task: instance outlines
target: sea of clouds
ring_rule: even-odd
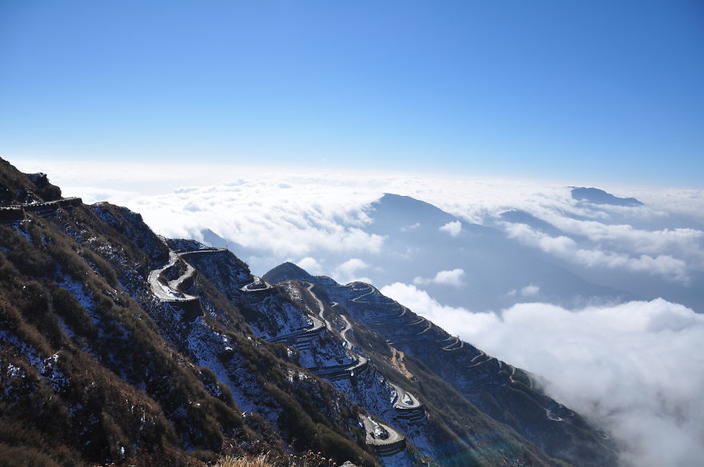
[[[493,219],[506,209],[522,209],[554,225],[562,233],[550,235],[524,224],[498,223],[515,240],[538,248],[547,254],[583,267],[646,272],[674,282],[687,283],[692,272],[704,270],[704,189],[602,186],[618,195],[636,196],[646,204],[642,207],[594,206],[578,203],[571,198],[568,184],[551,181],[440,175],[393,174],[358,171],[336,171],[205,165],[130,164],[110,163],[88,165],[83,162],[51,161],[23,161],[19,167],[27,171],[43,170],[69,194],[81,196],[88,202],[105,200],[127,206],[141,213],[152,228],[166,236],[202,239],[202,230],[208,228],[225,238],[245,247],[265,250],[278,260],[300,260],[317,250],[344,252],[354,259],[356,251],[382,252],[384,238],[364,232],[369,219],[365,209],[385,192],[407,195],[430,203],[454,215],[481,224]],[[325,258],[316,258],[326,274],[332,274],[339,264],[325,264]],[[457,235],[460,223],[450,223],[442,228],[450,235]]]
[[[381,292],[492,355],[542,377],[547,393],[609,431],[624,448],[623,464],[635,466],[700,466],[704,453],[704,399],[700,396],[704,383],[704,316],[683,306],[658,299],[648,302],[630,302],[614,305],[571,310],[545,303],[522,303],[497,313],[475,313],[467,309],[443,306],[413,284],[395,283],[382,288]]]
[[[366,232],[369,205],[386,191],[422,199],[468,221],[491,224],[504,230],[509,237],[540,250],[553,258],[585,269],[604,268],[621,274],[640,273],[685,285],[704,268],[704,189],[599,186],[619,196],[635,196],[646,204],[640,207],[592,206],[572,200],[568,183],[518,179],[382,173],[222,166],[97,163],[46,161],[21,161],[18,165],[23,171],[44,171],[70,195],[82,196],[86,202],[106,200],[138,211],[155,231],[166,236],[201,239],[205,228],[242,246],[266,251],[268,258],[244,257],[260,275],[269,266],[291,259],[314,274],[328,274],[342,282],[363,277],[369,265],[356,257],[360,251],[384,255],[384,237]],[[548,303],[533,303],[541,289],[533,283],[509,292],[527,302],[487,314],[440,304],[422,288],[433,283],[461,288],[466,278],[462,269],[447,269],[416,278],[412,283],[380,284],[382,292],[493,355],[543,377],[548,393],[607,428],[625,448],[624,461],[630,465],[663,466],[696,466],[704,457],[704,400],[699,393],[704,385],[704,317],[681,305],[658,299],[568,310]],[[553,225],[558,232],[547,233],[525,224],[503,222],[498,215],[508,209],[521,209]],[[330,251],[347,258],[331,262],[321,251]],[[442,226],[447,235],[457,235],[460,225]]]

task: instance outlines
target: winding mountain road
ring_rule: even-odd
[[[165,265],[149,272],[147,281],[154,295],[163,302],[183,304],[193,302],[201,303],[199,297],[181,291],[184,282],[194,277],[196,269],[183,258],[190,255],[219,253],[228,250],[222,249],[197,250],[177,253],[169,248],[169,259]],[[364,414],[360,418],[365,431],[365,442],[374,448],[378,456],[390,456],[404,450],[406,446],[405,436],[387,425],[375,421]],[[344,346],[356,360],[351,366],[334,366],[316,369],[316,373],[332,380],[351,377],[368,366],[368,358],[351,351],[353,345],[346,336],[352,326],[346,316],[340,315],[346,326],[339,332]],[[311,327],[285,335],[276,336],[270,341],[292,341],[296,342],[300,339],[308,339],[326,329],[330,330],[334,329],[324,316],[325,306],[313,291],[314,284],[309,283],[306,289],[315,302],[318,308],[317,316],[312,314],[308,316],[312,323]],[[394,408],[410,411],[421,409],[422,405],[415,397],[398,386],[392,385],[396,393]],[[269,284],[255,276],[254,281],[240,288],[244,292],[256,292],[273,288]],[[183,264],[184,270],[176,279],[168,280],[163,276],[176,266],[180,260]]]
[[[253,280],[254,279],[251,283],[247,284],[240,288],[241,292],[254,293],[267,291],[273,289],[273,286],[258,276],[253,276]]]
[[[368,291],[361,295],[351,299],[352,302],[359,303],[371,303],[373,302],[366,301],[362,301],[361,299],[375,292],[375,290],[372,286],[368,284],[363,284],[368,287]]]
[[[341,369],[336,367],[322,368],[318,370],[318,374],[326,376],[335,379],[341,376],[346,376],[353,377],[355,373],[360,371],[367,367],[369,361],[366,357],[350,351],[350,355],[354,357],[355,361],[353,365]],[[307,290],[318,306],[318,317],[325,323],[326,329],[333,330],[332,324],[327,321],[324,315],[324,304],[312,290],[315,284],[308,282]],[[347,327],[341,335],[344,347],[349,350],[353,347],[351,343],[345,335],[351,326],[348,320],[344,317]]]
[[[346,338],[347,333],[351,328],[351,324],[345,315],[340,315],[341,319],[345,322],[345,326],[340,332],[340,334],[344,342],[344,344],[347,349],[351,349],[352,345],[350,341]]]
[[[463,348],[464,344],[462,340],[457,337],[452,336],[453,341],[451,343],[443,347],[442,346],[442,350],[447,351],[454,351]]]
[[[53,214],[60,208],[64,208],[68,209],[82,205],[82,199],[77,197],[69,197],[51,201],[16,204],[4,206],[0,206],[0,224],[12,224],[26,219],[26,211],[42,217],[46,217]]]
[[[387,425],[377,422],[370,417],[365,415],[360,416],[366,434],[365,443],[373,447],[378,454],[384,456],[389,456],[402,451],[405,447],[405,436]]]
[[[392,383],[389,383],[396,393],[396,398],[394,403],[394,407],[401,410],[408,410],[417,409],[422,407],[422,403],[412,394],[406,391],[402,388]]]
[[[161,276],[168,270],[174,267],[180,259],[178,254],[171,250],[169,252],[169,261],[162,267],[151,271],[148,276],[148,281],[151,287],[153,294],[162,301],[167,302],[181,302],[198,300],[198,297],[184,293],[179,290],[180,285],[190,276],[194,273],[194,269],[188,265],[186,271],[178,279],[171,281],[166,281]]]
[[[307,290],[310,295],[315,301],[318,308],[318,316],[321,321],[324,322],[325,327],[330,330],[333,329],[331,325],[324,316],[324,305],[323,303],[312,290],[314,286],[314,283],[308,283]]]
[[[169,260],[163,267],[152,270],[148,276],[148,282],[154,295],[161,300],[165,302],[189,302],[198,301],[199,298],[181,291],[180,289],[185,281],[191,279],[197,271],[183,258],[198,254],[209,254],[220,253],[228,250],[224,249],[206,249],[177,253],[170,249],[169,252]],[[185,265],[185,270],[180,276],[173,280],[167,281],[163,276],[168,270],[176,266],[179,260]]]

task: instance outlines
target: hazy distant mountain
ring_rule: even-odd
[[[588,281],[544,253],[507,237],[505,233],[497,228],[474,224],[444,211],[428,203],[405,196],[386,194],[366,210],[370,223],[364,227],[365,232],[384,236],[383,248],[378,252],[359,251],[354,254],[364,266],[353,273],[336,277],[343,282],[363,277],[377,284],[389,284],[394,282],[419,283],[442,303],[480,310],[499,309],[527,299],[514,292],[531,285],[539,288],[539,292],[528,298],[568,305],[580,305],[596,297],[610,301],[632,298],[633,293]],[[204,241],[212,246],[229,248],[245,257],[258,258],[270,256],[269,252],[246,247],[222,238],[209,229],[202,232]],[[505,221],[524,221],[551,234],[558,229],[528,214],[516,211],[506,213]],[[342,263],[349,259],[349,253],[319,250],[311,253],[313,257],[329,264]],[[457,282],[449,284],[434,279],[438,272],[461,269],[462,273]],[[269,269],[276,264],[268,263]]]
[[[510,209],[486,217],[482,226],[444,211],[428,203],[405,196],[386,194],[365,209],[367,223],[360,227],[365,233],[383,238],[383,246],[376,252],[361,246],[354,253],[347,250],[314,249],[306,254],[322,265],[320,270],[343,282],[361,278],[377,284],[406,283],[421,287],[442,304],[465,307],[477,310],[498,310],[519,302],[538,301],[576,307],[588,304],[660,297],[704,311],[704,296],[699,291],[704,285],[702,237],[697,230],[685,227],[676,228],[678,222],[693,222],[677,216],[662,217],[662,213],[646,218],[642,213],[614,212],[593,204],[583,208],[579,203],[571,211],[553,210],[539,216],[524,210]],[[282,261],[297,259],[274,254],[269,250],[243,246],[220,237],[212,231],[205,231],[202,236],[209,244],[227,246],[250,260],[258,271],[264,272]],[[354,258],[354,270],[343,267],[350,258]],[[531,290],[531,294],[520,294],[521,290]]]
[[[633,197],[625,198],[617,197],[601,189],[590,187],[575,187],[571,189],[571,194],[574,199],[581,201],[585,201],[596,204],[601,204],[632,207],[643,206],[642,202]]]
[[[503,221],[518,224],[525,224],[538,231],[543,232],[549,235],[554,236],[565,235],[562,231],[553,225],[525,211],[516,209],[512,209],[501,213],[500,218]]]
[[[521,289],[532,284],[540,288],[540,292],[533,299],[569,304],[581,303],[585,297],[624,298],[630,294],[586,281],[536,249],[523,245],[507,237],[504,232],[494,228],[471,223],[443,211],[429,204],[409,197],[387,194],[372,205],[368,212],[371,222],[365,231],[385,236],[383,259],[377,263],[372,255],[360,255],[362,259],[375,266],[364,270],[363,274],[375,283],[384,284],[395,282],[419,283],[442,303],[479,310],[502,308],[525,298],[510,294],[514,290]],[[446,283],[435,279],[437,272],[461,269],[463,273],[456,283]],[[538,219],[531,219],[536,226]]]

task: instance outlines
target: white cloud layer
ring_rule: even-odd
[[[446,285],[456,287],[460,287],[464,285],[464,281],[465,271],[460,268],[455,268],[457,269],[439,271],[434,277],[430,278],[416,277],[413,282],[418,285],[434,284],[441,285]]]
[[[438,230],[445,232],[454,237],[458,236],[462,229],[462,224],[458,221],[451,221],[441,226]]]
[[[305,257],[296,262],[296,266],[297,265],[302,268],[309,273],[313,275],[317,275],[322,273],[323,269],[319,262],[315,258],[311,257]]]
[[[704,457],[704,400],[700,395],[704,384],[704,352],[700,349],[704,338],[704,317],[683,306],[658,299],[647,302],[632,302],[616,305],[570,310],[544,303],[517,304],[501,313],[474,313],[469,310],[441,305],[424,291],[408,284],[396,283],[382,288],[382,292],[492,355],[543,377],[547,380],[546,389],[552,396],[607,428],[626,449],[623,458],[624,465],[650,467],[699,465]]]
[[[200,238],[200,231],[208,227],[221,236],[247,247],[261,249],[280,259],[310,256],[317,250],[346,253],[383,251],[384,238],[365,232],[368,222],[365,207],[386,192],[408,195],[431,203],[451,213],[477,223],[491,222],[506,209],[521,209],[551,224],[562,231],[561,235],[548,234],[508,223],[503,225],[514,238],[584,268],[606,268],[655,275],[686,284],[693,271],[704,271],[704,190],[649,187],[602,186],[618,196],[636,196],[647,204],[640,207],[596,206],[578,202],[571,198],[567,184],[535,180],[439,175],[395,174],[358,171],[335,172],[327,170],[281,169],[270,167],[241,167],[232,165],[104,163],[36,159],[16,162],[21,170],[48,172],[52,181],[61,185],[67,194],[83,196],[87,202],[106,200],[129,207],[141,213],[150,226],[163,235]],[[462,223],[453,221],[440,228],[451,236],[460,235]],[[419,225],[411,224],[404,229],[414,230]]]
[[[552,236],[536,230],[525,224],[515,223],[506,223],[506,230],[509,236],[529,245],[539,248],[543,251],[561,258],[590,268],[597,267],[603,267],[611,269],[624,269],[630,271],[658,275],[667,280],[688,283],[689,277],[687,264],[685,260],[676,258],[666,254],[661,254],[654,256],[643,254],[633,256],[623,253],[605,251],[599,248],[583,248],[572,238],[565,236]]]
[[[362,260],[358,258],[352,258],[338,265],[335,269],[333,274],[333,278],[342,283],[346,283],[356,281],[371,282],[369,279],[360,275],[360,271],[366,270],[369,266]]]
[[[540,291],[540,287],[534,284],[530,284],[520,289],[514,289],[510,291],[506,294],[510,296],[533,297],[539,295]]]

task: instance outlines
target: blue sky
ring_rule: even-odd
[[[67,1],[25,2],[0,0],[0,153],[11,160],[39,158],[141,161],[192,161],[420,171],[572,178],[701,186],[704,169],[704,4],[698,1],[485,1],[391,1],[121,2]]]

